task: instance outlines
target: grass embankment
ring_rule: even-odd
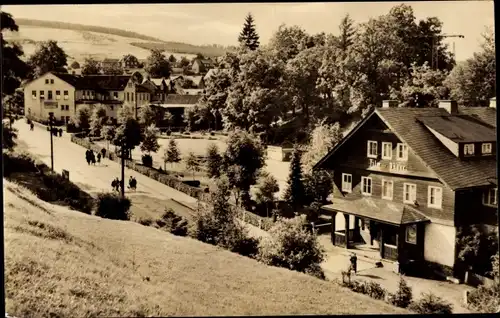
[[[307,275],[279,268],[269,267],[255,261],[188,238],[177,237],[165,232],[131,222],[115,221],[103,219],[77,212],[41,201],[23,187],[4,179],[5,273],[6,309],[10,315],[25,317],[137,316],[240,315],[409,313],[406,311],[352,292],[329,282],[322,281]]]

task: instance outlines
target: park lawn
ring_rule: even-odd
[[[5,273],[6,313],[19,317],[157,316],[266,315],[295,314],[353,314],[408,313],[407,311],[350,291],[332,283],[319,280],[310,276],[280,268],[270,267],[228,251],[187,238],[174,236],[166,232],[132,222],[108,220],[73,211],[41,201],[23,187],[4,179]]]

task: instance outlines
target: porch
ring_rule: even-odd
[[[408,205],[395,203],[387,200],[370,198],[359,198],[351,200],[339,198],[334,198],[333,203],[322,207],[323,212],[331,216],[331,241],[333,245],[344,247],[348,250],[355,249],[357,253],[373,259],[384,260],[405,264],[414,261],[423,260],[424,242],[424,224],[429,221],[424,215],[413,207]]]

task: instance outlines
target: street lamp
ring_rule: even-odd
[[[53,130],[54,118],[53,114],[49,114],[49,126],[50,138],[51,156],[51,168],[53,172],[54,170],[54,163],[53,144]]]

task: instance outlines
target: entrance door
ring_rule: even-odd
[[[362,243],[367,245],[371,245],[370,228],[370,224],[369,220],[361,218],[359,218],[359,223],[360,235],[363,242]]]

